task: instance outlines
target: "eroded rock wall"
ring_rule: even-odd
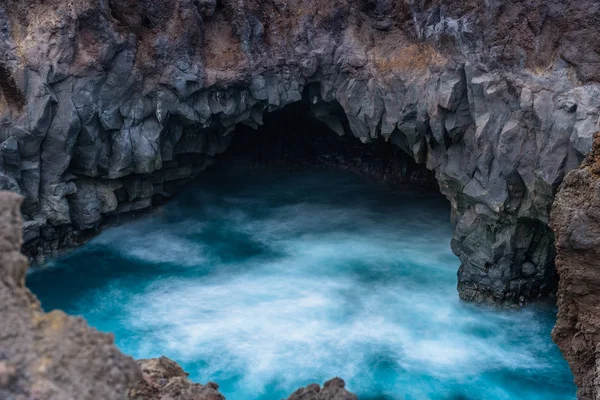
[[[456,228],[451,247],[461,260],[458,278],[459,295],[467,300],[514,304],[551,293],[554,289],[553,236],[548,227],[550,204],[566,172],[577,167],[590,147],[599,116],[600,40],[600,4],[594,1],[482,1],[460,0],[409,1],[357,0],[348,1],[118,0],[6,0],[0,7],[0,148],[2,163],[0,187],[24,194],[25,234],[31,254],[51,254],[61,247],[73,245],[109,216],[144,209],[210,164],[213,156],[226,150],[236,124],[261,125],[263,114],[308,97],[312,112],[337,132],[341,125],[330,108],[342,107],[351,133],[365,142],[382,138],[393,142],[435,173],[441,190],[451,201]]]
[[[416,163],[412,157],[396,145],[380,137],[369,142],[365,143],[352,135],[337,134],[333,128],[327,125],[335,117],[341,132],[349,130],[343,110],[340,106],[330,109],[326,119],[311,112],[307,99],[303,99],[282,109],[268,113],[264,116],[262,125],[255,129],[247,126],[238,126],[231,144],[225,153],[215,157],[215,164],[248,170],[257,167],[263,168],[273,167],[287,169],[312,168],[316,166],[337,171],[346,171],[365,178],[370,181],[386,184],[398,189],[406,188],[412,190],[439,192],[438,185],[433,172],[429,170],[422,164]]]
[[[552,212],[552,227],[556,234],[556,246],[557,250],[556,265],[560,278],[558,294],[559,311],[556,325],[552,333],[554,339],[569,362],[579,389],[577,397],[583,400],[600,399],[600,135],[596,135],[592,152],[588,156],[580,169],[570,172],[565,179],[556,198]]]

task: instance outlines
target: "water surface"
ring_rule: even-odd
[[[459,262],[449,249],[451,230],[448,201],[433,194],[399,193],[346,174],[316,170],[300,172],[254,171],[250,173],[210,172],[168,205],[148,217],[120,227],[108,229],[90,243],[28,276],[28,283],[47,311],[56,308],[84,316],[94,328],[115,333],[118,347],[138,359],[166,355],[178,361],[198,382],[217,381],[228,400],[282,399],[301,386],[340,375],[361,399],[543,400],[576,398],[571,373],[549,336],[556,315],[552,306],[537,305],[518,312],[483,309],[459,302],[455,286]]]

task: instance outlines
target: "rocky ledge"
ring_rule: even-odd
[[[556,245],[557,251],[556,264],[560,277],[558,293],[558,301],[559,311],[556,325],[552,334],[554,339],[569,362],[579,388],[578,398],[582,400],[593,399],[600,399],[600,135],[596,135],[593,149],[579,169],[569,173],[563,183],[553,206],[551,226],[556,234]]]
[[[316,384],[310,385],[304,388],[299,389],[290,396],[287,400],[357,400],[357,396],[349,392],[345,388],[345,382],[339,378],[334,378],[324,384],[323,388]]]
[[[35,296],[24,286],[28,259],[19,252],[22,243],[20,207],[22,202],[21,196],[7,192],[0,192],[0,321],[0,398],[20,400],[31,399],[47,400],[88,399],[122,399],[131,385],[143,376],[134,360],[120,353],[113,344],[113,338],[88,327],[83,319],[68,316],[59,310],[44,314]]]
[[[37,299],[25,286],[27,259],[20,251],[22,243],[21,196],[8,192],[0,192],[0,322],[0,399],[21,400],[96,400],[101,399],[120,400],[225,400],[224,396],[218,392],[218,385],[212,382],[202,385],[190,381],[186,372],[175,362],[165,357],[136,361],[120,352],[115,346],[112,335],[101,333],[88,326],[84,319],[69,316],[60,311],[43,312]],[[315,399],[322,400],[356,400],[356,396],[345,390],[344,380],[336,378],[325,384],[322,391],[318,385],[311,385],[294,393],[289,400]]]
[[[155,359],[137,360],[143,374],[143,379],[129,393],[129,400],[225,400],[224,396],[218,392],[218,384],[210,382],[204,386],[190,381],[186,372],[175,362],[165,357]],[[312,384],[293,393],[287,400],[357,400],[357,396],[345,390],[345,382],[338,377],[326,382],[322,388],[317,384]]]
[[[188,374],[174,361],[164,356],[156,359],[148,359],[138,360],[137,362],[141,369],[143,378],[137,384],[128,394],[130,400],[166,400],[170,399],[195,400],[225,400],[224,396],[218,392],[218,384],[210,382],[205,385],[198,384],[193,382],[188,379]]]
[[[464,300],[514,305],[555,292],[554,236],[547,224],[555,192],[567,172],[577,167],[589,150],[599,117],[600,3],[592,0],[518,0],[496,1],[454,0],[410,1],[360,0],[235,1],[231,0],[4,0],[0,5],[0,188],[24,194],[25,246],[30,255],[42,257],[79,242],[92,233],[108,218],[151,207],[212,162],[215,155],[226,151],[238,124],[261,126],[264,114],[304,99],[310,104],[310,113],[339,134],[352,134],[364,142],[389,141],[435,173],[441,192],[450,199],[456,226],[451,246],[462,262],[458,272],[458,293]]]

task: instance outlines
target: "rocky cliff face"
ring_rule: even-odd
[[[38,300],[25,286],[25,275],[27,268],[27,258],[19,252],[22,244],[21,196],[8,192],[0,192],[0,322],[0,399],[21,400],[94,400],[100,399],[121,400],[225,400],[224,396],[218,392],[218,384],[211,382],[203,385],[190,381],[186,372],[175,362],[165,357],[136,361],[122,354],[114,345],[112,336],[98,332],[92,328],[81,318],[70,317],[60,311],[45,313],[41,310]],[[336,378],[326,383],[323,390],[316,384],[295,392],[289,399],[355,400],[356,396],[344,389],[345,384],[343,380]]]
[[[149,0],[5,0],[0,7],[0,146],[2,165],[0,187],[24,194],[26,248],[33,254],[46,254],[73,244],[96,227],[108,216],[151,207],[153,201],[172,192],[173,188],[210,164],[213,156],[226,150],[237,124],[260,126],[263,114],[305,98],[311,103],[311,112],[338,133],[353,134],[365,143],[380,138],[391,141],[435,173],[441,191],[450,199],[456,224],[452,247],[461,260],[457,284],[462,299],[505,304],[521,303],[554,290],[553,235],[548,227],[550,204],[566,172],[577,167],[591,146],[593,132],[597,129],[600,68],[600,4],[594,1],[348,0],[317,1]]]
[[[580,169],[570,172],[565,179],[557,196],[552,211],[552,227],[556,234],[556,243],[557,253],[556,264],[560,277],[558,296],[559,311],[556,325],[553,331],[553,338],[569,362],[579,388],[578,395],[579,399],[600,399],[600,208],[600,134],[595,138],[593,150],[588,156]]]
[[[25,275],[27,267],[27,258],[20,253],[21,242],[21,218],[19,210],[22,198],[14,193],[0,192],[0,321],[0,398],[20,400],[31,399],[48,400],[85,399],[124,399],[129,387],[141,378],[141,374],[134,360],[120,353],[114,345],[112,336],[97,332],[88,326],[82,318],[69,317],[59,310],[44,314],[36,298],[25,286]]]

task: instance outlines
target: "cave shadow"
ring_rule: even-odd
[[[228,149],[222,154],[216,157],[217,166],[223,167],[244,168],[271,167],[276,168],[297,169],[323,167],[334,170],[347,171],[373,181],[387,184],[397,187],[425,190],[439,193],[438,185],[433,172],[428,170],[423,164],[416,163],[413,158],[398,146],[382,137],[364,142],[352,134],[344,110],[337,102],[327,103],[327,111],[317,110],[311,105],[307,89],[301,100],[274,111],[264,112],[262,125],[258,126],[239,123],[233,133],[233,139]]]

